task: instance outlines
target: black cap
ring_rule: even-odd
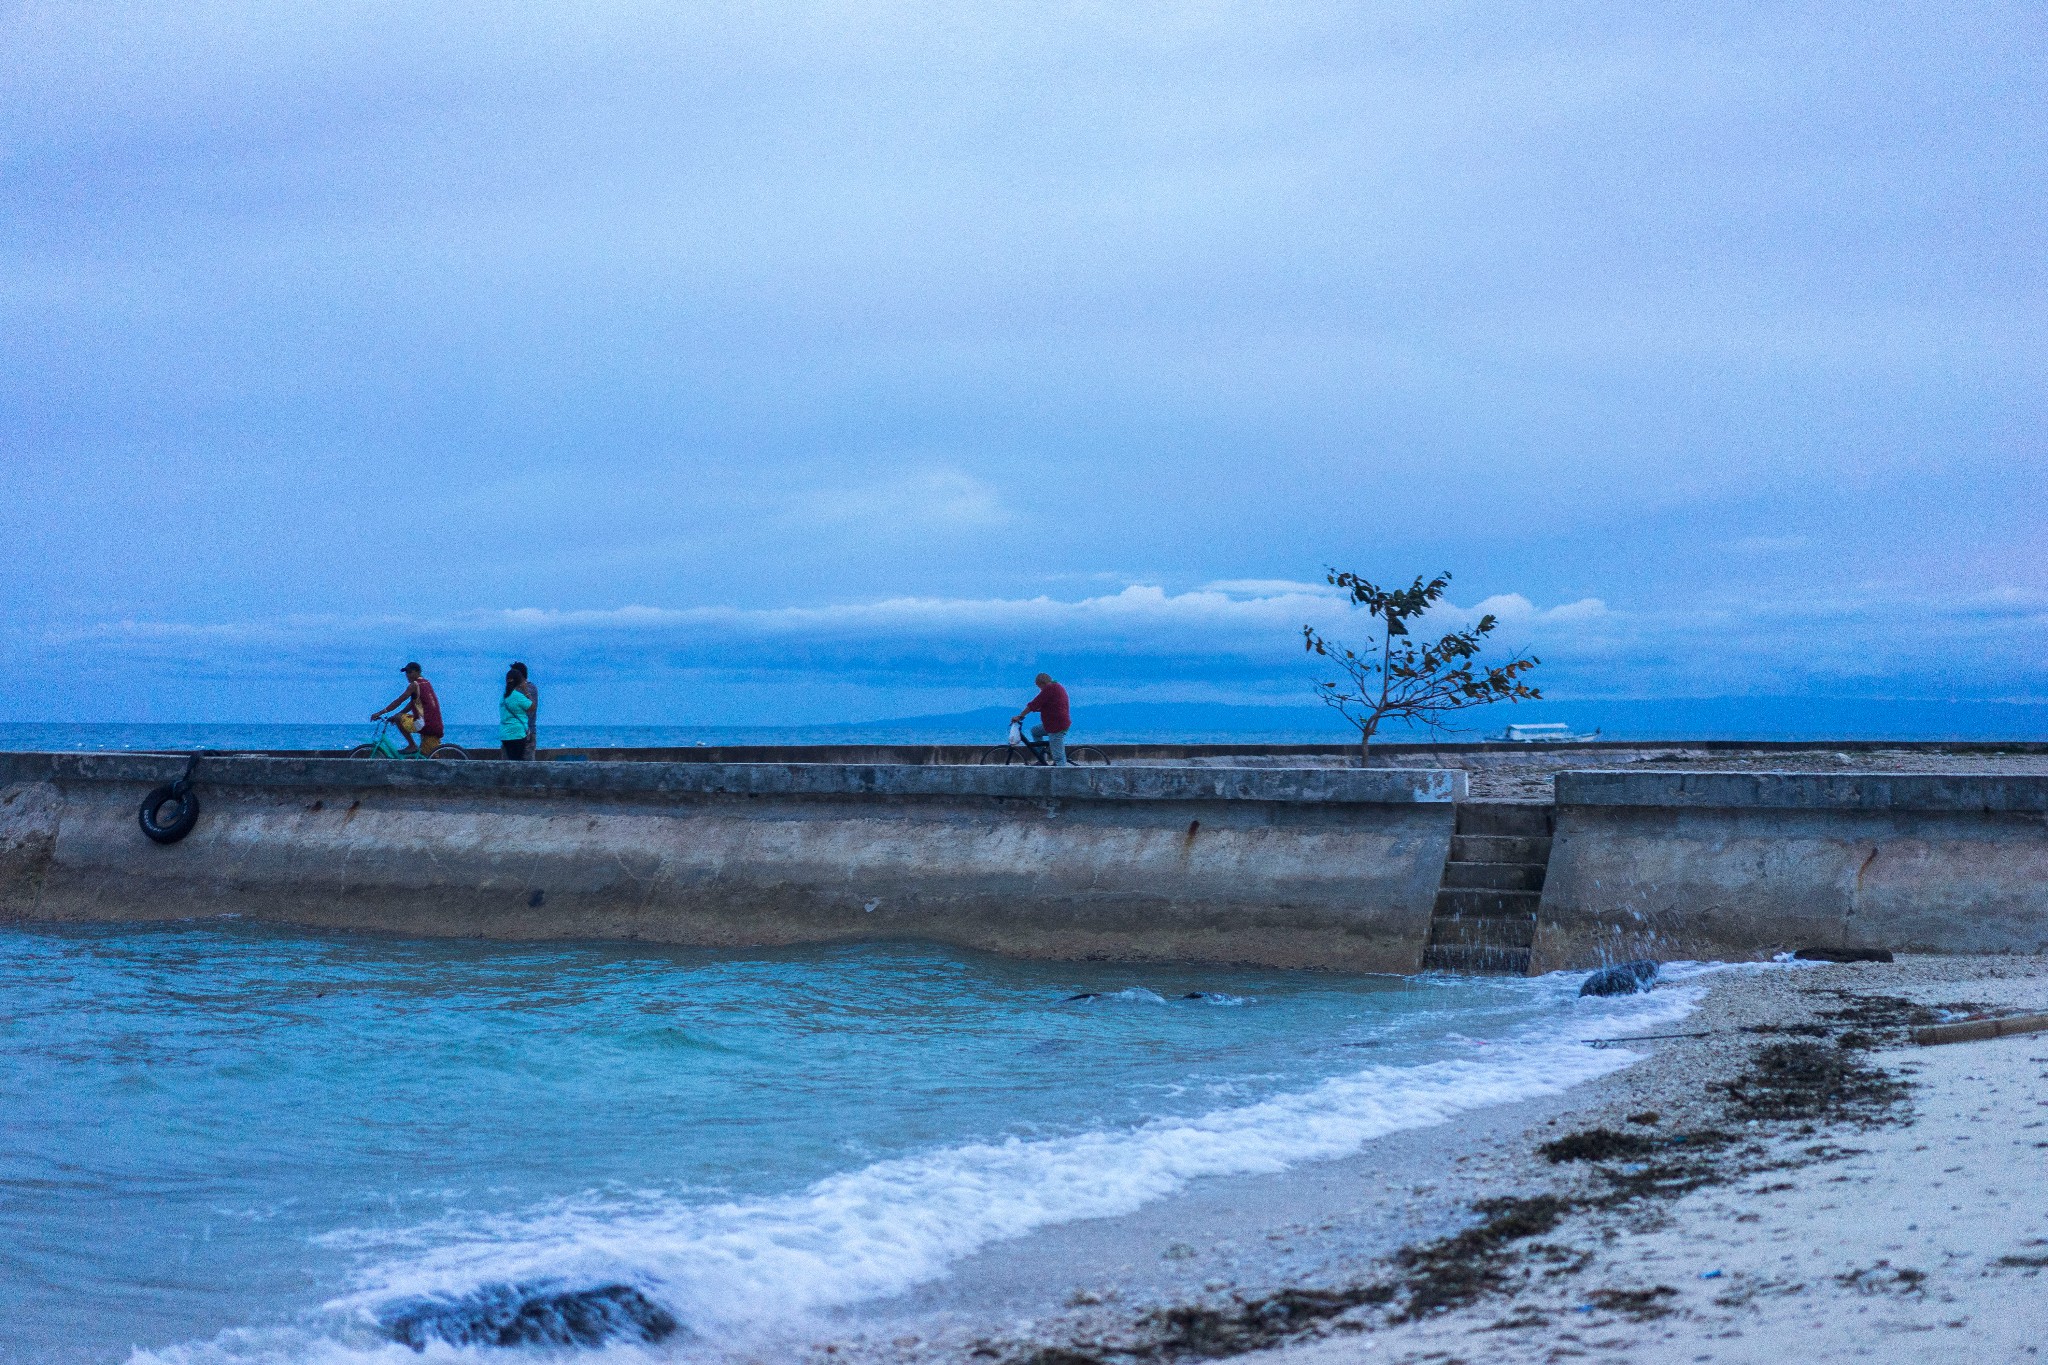
[[[409,673],[422,671],[421,666],[417,661],[405,664],[400,671]]]

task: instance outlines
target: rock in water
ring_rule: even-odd
[[[567,1291],[549,1286],[490,1285],[456,1299],[413,1300],[384,1315],[380,1324],[391,1339],[422,1353],[432,1340],[455,1346],[509,1347],[535,1345],[594,1347],[611,1342],[659,1343],[679,1330],[677,1319],[637,1289],[621,1284]]]
[[[1580,997],[1624,995],[1647,991],[1659,973],[1660,964],[1649,959],[1606,966],[1589,976],[1582,985],[1579,993]]]

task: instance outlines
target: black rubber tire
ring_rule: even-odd
[[[1103,767],[1110,766],[1110,761],[1101,750],[1093,746],[1084,745],[1068,749],[1067,754],[1068,761],[1071,766]]]
[[[353,759],[370,758],[376,756],[376,749],[373,744],[360,745],[349,751],[347,756]]]
[[[194,828],[200,809],[198,798],[187,783],[181,781],[163,785],[151,791],[144,799],[139,812],[139,823],[146,836],[156,843],[168,845],[182,840]],[[169,820],[161,818],[165,808],[174,808],[175,812]]]
[[[435,759],[441,759],[460,760],[469,758],[467,752],[456,745],[444,744],[437,748],[429,757]]]
[[[1006,766],[1012,761],[1011,756],[1014,750],[1011,746],[1002,746],[988,749],[979,758],[979,764],[987,766]]]

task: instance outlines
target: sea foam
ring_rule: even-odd
[[[1479,1108],[1552,1094],[1628,1065],[1634,1054],[1590,1043],[1669,1026],[1688,1014],[1702,993],[1698,967],[1668,970],[1674,984],[1644,996],[1573,1001],[1578,974],[1515,984],[1556,998],[1543,1019],[1504,1039],[1444,1039],[1441,1058],[1405,1066],[1369,1066],[1281,1095],[1204,1114],[1048,1138],[967,1143],[871,1163],[782,1196],[707,1202],[661,1194],[564,1199],[519,1212],[388,1228],[348,1228],[322,1239],[365,1257],[356,1285],[303,1330],[228,1333],[212,1341],[134,1355],[130,1365],[208,1365],[212,1362],[342,1362],[476,1359],[471,1349],[430,1345],[425,1356],[377,1337],[374,1324],[400,1303],[453,1300],[506,1284],[633,1285],[676,1316],[691,1337],[719,1339],[770,1325],[789,1325],[816,1311],[885,1297],[944,1275],[952,1263],[987,1246],[1057,1224],[1130,1213],[1203,1177],[1260,1174],[1349,1155],[1377,1136],[1437,1124]],[[639,1359],[647,1348],[622,1346],[601,1353],[608,1359]]]

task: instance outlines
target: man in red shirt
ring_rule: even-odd
[[[420,664],[410,661],[402,670],[408,680],[406,689],[393,701],[372,714],[371,720],[382,720],[389,714],[406,738],[406,746],[401,752],[405,754],[420,753],[430,756],[441,746],[444,732],[438,697],[430,681],[424,678]]]
[[[1033,740],[1042,739],[1048,742],[1054,766],[1068,766],[1065,750],[1065,740],[1071,724],[1069,699],[1066,689],[1048,674],[1041,672],[1034,679],[1040,691],[1012,721],[1020,722],[1031,712],[1038,712],[1041,724],[1034,727]]]

